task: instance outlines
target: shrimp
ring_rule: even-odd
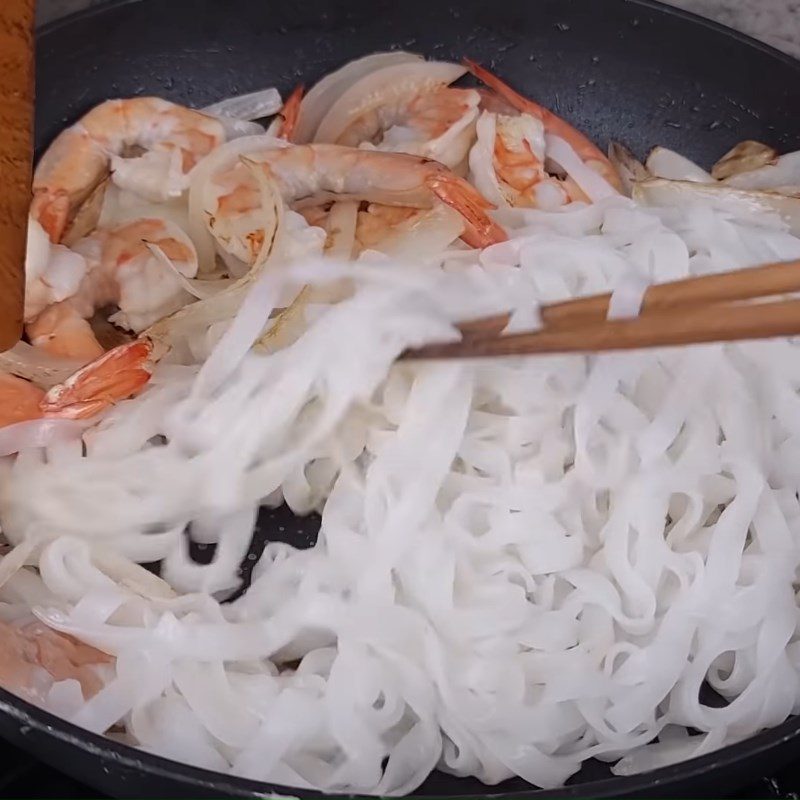
[[[187,174],[198,161],[226,139],[225,127],[217,119],[158,98],[141,97],[106,101],[90,111],[76,124],[60,133],[42,157],[34,174],[31,214],[43,227],[53,242],[61,241],[70,222],[81,205],[111,171],[116,185],[158,201],[180,195],[187,186]],[[124,158],[133,148],[146,151],[138,158]]]
[[[470,153],[470,174],[472,182],[487,198],[500,205],[506,204],[515,207],[529,207],[552,209],[575,199],[583,199],[576,186],[549,175],[545,168],[545,142],[543,125],[539,120],[526,114],[512,116],[484,111],[480,118],[477,127],[478,140]]]
[[[497,94],[506,103],[522,114],[526,114],[540,121],[546,133],[555,135],[565,140],[585,164],[595,170],[619,192],[622,188],[619,175],[609,160],[587,137],[564,120],[538,103],[519,94],[494,74],[469,59],[465,59],[464,63],[472,74]]]
[[[70,419],[80,419],[92,417],[120,401],[133,395],[147,384],[151,377],[154,346],[150,340],[142,338],[116,347],[80,369],[64,382],[51,388],[39,401],[40,416]]]
[[[342,200],[354,200],[415,209],[429,209],[440,201],[461,214],[464,226],[462,237],[470,246],[483,247],[506,239],[505,231],[486,213],[493,206],[467,182],[437,162],[411,155],[360,150],[336,145],[315,144],[269,150],[259,154],[251,154],[252,164],[272,180],[285,203],[300,208]],[[215,180],[219,190],[216,198],[208,209],[210,229],[223,247],[246,263],[252,263],[263,240],[263,230],[257,229],[261,196],[255,179],[244,164],[240,164]]]
[[[45,392],[29,381],[12,375],[0,373],[0,427],[16,423],[39,418],[43,415],[40,405],[44,397]]]
[[[465,73],[464,68],[454,64],[413,60],[382,68],[361,79],[345,91],[322,119],[314,137],[314,142],[358,146],[434,158],[452,169],[463,163],[474,139],[475,124],[479,111],[480,96],[475,89],[452,88],[448,85]]]
[[[184,277],[193,277],[197,271],[197,256],[191,241],[178,226],[160,219],[137,219],[107,230],[99,230],[74,245],[73,249],[85,259],[88,269],[74,293],[64,300],[48,306],[26,324],[26,332],[32,344],[54,355],[89,360],[99,357],[104,352],[87,320],[99,309],[114,304],[120,309],[109,320],[121,327],[138,332],[181,307],[192,298],[184,290],[177,276],[165,268],[162,261],[150,248],[156,245]]]
[[[97,340],[89,323],[70,302],[64,301],[50,305],[25,326],[26,333],[31,344],[55,356],[91,361],[103,354],[104,350]]]
[[[41,701],[42,679],[36,674],[43,669],[53,681],[77,680],[80,685],[84,699],[89,699],[101,689],[104,683],[97,667],[114,662],[112,657],[67,635],[55,631],[37,621],[22,625],[0,621],[0,685],[12,692],[34,702]]]

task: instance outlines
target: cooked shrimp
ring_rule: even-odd
[[[142,97],[106,101],[90,111],[76,124],[61,133],[44,154],[34,174],[31,214],[41,223],[53,242],[60,241],[70,220],[83,202],[111,171],[117,185],[156,200],[162,200],[179,195],[186,188],[187,174],[197,161],[225,140],[225,129],[221,122],[211,117],[158,98]],[[138,158],[124,158],[133,147],[146,152]]]
[[[368,147],[386,151],[407,153],[435,159],[454,169],[463,162],[473,141],[480,97],[476,90],[452,88],[448,85],[465,73],[464,68],[454,64],[414,60],[380,69],[355,82],[334,104],[321,121],[314,137],[315,142]]]
[[[527,114],[511,116],[485,111],[477,124],[478,141],[470,152],[470,176],[473,183],[487,198],[500,205],[507,204],[513,207],[530,207],[550,209],[563,205],[573,199],[584,199],[575,185],[549,175],[545,168],[545,148],[544,129],[541,121]]]
[[[85,699],[91,698],[103,687],[103,681],[97,669],[99,665],[108,664],[113,661],[112,657],[67,635],[59,633],[38,622],[19,625],[0,621],[0,686],[33,702],[41,700],[42,681],[36,674],[43,669],[53,681],[73,679],[78,681]]]
[[[69,301],[52,304],[26,325],[26,333],[32,345],[41,348],[52,355],[89,361],[102,355],[104,350],[97,340],[89,323]]]
[[[469,59],[465,59],[464,63],[473,75],[484,83],[507,103],[521,113],[529,115],[542,123],[546,133],[555,135],[565,140],[585,164],[596,171],[617,190],[621,190],[620,178],[615,169],[606,156],[583,134],[567,122],[540,104],[519,94],[494,74]]]
[[[118,346],[76,372],[67,380],[49,390],[40,401],[39,408],[42,416],[78,419],[91,417],[120,401],[131,396],[146,385],[151,375],[151,358],[153,354],[153,345],[148,339],[140,339],[133,342]]]
[[[177,271],[189,278],[196,276],[198,265],[197,255],[192,241],[177,224],[158,218],[145,218],[127,222],[109,230],[99,230],[74,245],[73,249],[86,257],[90,269],[78,292],[68,300],[88,320],[97,309],[113,304],[121,310],[110,318],[116,325],[138,333],[159,319],[172,313],[191,299],[174,273],[165,267],[163,261],[154,254],[151,248],[156,246],[170,260]]]
[[[463,240],[475,247],[484,247],[506,239],[505,231],[486,213],[493,206],[468,183],[437,162],[411,155],[368,151],[334,145],[306,145],[271,150],[249,157],[274,183],[285,203],[300,208],[333,200],[355,200],[409,208],[430,208],[440,200],[459,213],[464,221]],[[239,164],[232,170],[214,179],[219,189],[216,199],[207,210],[211,230],[223,247],[246,263],[252,263],[263,238],[256,209],[260,208],[261,196],[253,176],[245,165]]]
[[[76,293],[87,272],[87,265],[83,256],[73,252],[63,245],[51,243],[47,234],[37,220],[29,218],[28,222],[25,273],[26,282],[25,291],[24,320],[28,322],[50,305],[62,301]]]
[[[0,372],[0,427],[24,421],[38,418],[42,416],[40,404],[44,397],[44,391],[28,381],[21,378]]]

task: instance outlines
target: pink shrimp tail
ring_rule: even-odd
[[[151,376],[149,359],[154,347],[148,340],[139,340],[114,348],[76,372],[67,381],[49,390],[40,403],[40,407],[45,416],[79,419],[93,416],[120,401],[130,397],[146,385]]]
[[[528,114],[540,120],[547,132],[560,137],[568,142],[584,162],[595,161],[600,165],[603,177],[611,183],[617,190],[621,192],[621,181],[615,169],[606,156],[591,140],[567,122],[542,105],[520,94],[491,72],[470,59],[466,58],[462,61],[472,74],[519,112]]]
[[[287,141],[291,142],[299,116],[300,105],[304,95],[304,85],[298,85],[292,92],[286,100],[280,112],[282,120],[281,124],[278,129],[277,136]]]
[[[476,248],[484,248],[490,245],[507,240],[507,235],[504,229],[491,218],[486,211],[496,208],[468,182],[447,170],[441,170],[428,179],[428,187],[440,200],[458,212],[465,222],[465,230],[461,238],[469,245]]]

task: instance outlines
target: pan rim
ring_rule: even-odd
[[[0,688],[0,713],[17,721],[22,735],[32,730],[116,765],[178,782],[189,788],[203,788],[240,797],[262,798],[268,796],[292,798],[296,796],[345,799],[360,796],[346,793],[328,794],[315,790],[296,788],[254,780],[193,766],[142,750],[81,728]],[[800,715],[795,715],[776,726],[710,753],[653,770],[629,776],[614,776],[577,783],[546,791],[536,787],[511,791],[496,791],[496,787],[487,786],[481,798],[519,800],[524,797],[576,798],[580,797],[611,798],[623,793],[631,795],[658,785],[668,790],[670,784],[736,763],[744,756],[751,759],[778,746],[800,738]],[[687,10],[667,5],[659,0],[616,0],[622,5],[634,6],[675,17],[756,50],[779,61],[800,75],[800,60],[753,37]],[[75,23],[142,1],[138,0],[109,0],[37,26],[36,37],[45,37]],[[447,795],[447,800],[473,800],[475,793]],[[443,795],[413,795],[422,800],[443,800]]]
[[[800,74],[800,59],[742,32],[691,11],[669,5],[661,0],[616,0],[620,3],[633,6],[637,6],[682,19],[690,23],[704,27],[722,36],[753,48],[780,61]],[[49,35],[62,27],[70,25],[83,19],[103,14],[110,10],[136,4],[144,0],[106,0],[99,4],[77,11],[47,22],[36,28],[36,37]]]
[[[16,719],[25,735],[34,730],[117,765],[176,780],[189,787],[202,787],[240,797],[264,798],[267,793],[277,798],[296,799],[292,792],[302,792],[303,797],[331,798],[338,800],[365,796],[345,793],[330,794],[311,789],[302,789],[245,778],[194,766],[136,748],[82,728],[0,688],[0,713]],[[489,791],[479,796],[488,800],[520,800],[525,797],[572,798],[616,798],[623,792],[629,796],[657,785],[667,789],[672,781],[680,781],[734,764],[744,756],[751,759],[776,746],[800,739],[800,715],[795,715],[776,726],[710,753],[645,772],[627,776],[615,776],[566,785],[555,789],[546,790],[532,785],[530,789],[507,791],[492,791],[494,787],[486,785]],[[410,795],[418,800],[475,800],[475,793],[454,795]]]

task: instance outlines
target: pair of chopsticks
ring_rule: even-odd
[[[599,352],[800,335],[800,299],[780,299],[781,295],[800,292],[800,259],[655,285],[646,290],[639,317],[607,320],[611,294],[596,295],[545,306],[540,309],[543,328],[535,332],[508,334],[501,333],[510,319],[507,314],[461,323],[462,341],[433,344],[406,351],[401,359],[440,359],[539,354]]]
[[[33,144],[33,38],[34,0],[0,0],[0,177],[2,184],[0,191],[0,351],[8,349],[18,341],[22,332],[24,289],[24,272],[28,210],[30,205]]]

